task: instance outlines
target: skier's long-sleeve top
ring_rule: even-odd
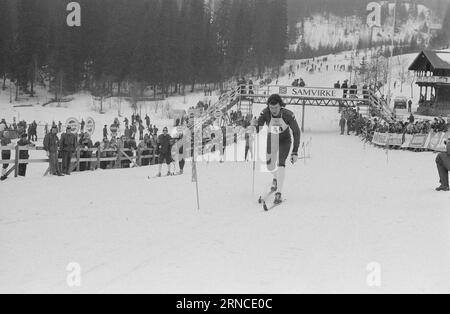
[[[289,141],[293,140],[292,139],[289,127],[292,131],[294,139],[293,144],[293,149],[292,153],[297,154],[299,149],[301,133],[300,129],[293,112],[285,108],[281,108],[280,115],[277,117],[273,117],[271,113],[269,108],[265,108],[262,112],[258,120],[257,125],[257,132],[259,132],[260,128],[267,124],[270,134],[279,134],[279,142]]]

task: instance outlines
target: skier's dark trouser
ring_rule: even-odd
[[[24,177],[26,176],[27,164],[19,164],[18,169],[18,176]]]
[[[185,164],[185,160],[183,159],[179,161],[179,167],[182,172],[184,169]]]
[[[72,153],[70,152],[63,151],[62,154],[62,172],[68,174],[70,174],[70,167],[71,163]]]
[[[450,156],[445,153],[441,153],[437,155],[436,161],[441,185],[445,187],[449,187],[449,182],[448,171],[450,171]]]
[[[59,173],[58,164],[58,152],[49,152],[49,162],[50,174],[54,174],[52,175]]]
[[[11,158],[11,152],[9,151],[2,151],[1,156],[3,161],[4,160],[10,160]],[[3,164],[2,167],[2,169],[7,169],[9,166],[9,164]]]
[[[343,126],[341,126],[341,135],[344,135],[345,129],[345,125]]]
[[[247,162],[247,159],[250,148],[251,147],[247,146],[245,148],[245,159]]]

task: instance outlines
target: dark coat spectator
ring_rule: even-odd
[[[25,133],[21,135],[21,139],[18,141],[17,145],[20,147],[26,147],[30,148],[31,147],[35,147],[35,146],[31,141],[27,139],[27,133],[26,135]],[[20,163],[18,167],[18,176],[26,177],[27,163]],[[19,159],[22,160],[28,160],[29,158],[29,151],[27,150],[20,150],[19,155]]]
[[[62,158],[62,172],[67,175],[70,175],[71,169],[71,160],[75,151],[76,151],[77,142],[76,137],[75,135],[71,133],[71,128],[67,127],[66,133],[62,134],[61,137],[60,143]]]
[[[441,185],[435,190],[440,191],[449,191],[449,182],[448,173],[450,170],[450,138],[446,143],[446,152],[441,153],[437,155],[436,162],[440,179],[440,183]]]
[[[339,125],[341,129],[341,135],[344,135],[346,123],[346,119],[343,117],[341,117],[339,124]]]
[[[6,130],[0,133],[0,142],[1,146],[7,146],[11,144],[11,141],[9,137],[9,131]],[[11,150],[2,150],[1,152],[1,156],[2,160],[10,160],[11,158]],[[3,164],[2,167],[1,179],[2,181],[6,179],[7,168],[9,167],[9,164]]]
[[[81,138],[79,143],[80,151],[80,158],[92,158],[92,151],[89,151],[89,149],[93,148],[93,144],[88,133],[85,133],[83,137],[84,138]],[[91,168],[91,163],[88,161],[83,161],[85,162],[80,162],[80,171],[84,171],[92,169]]]
[[[57,135],[58,131],[58,129],[55,125],[50,131],[50,133],[46,134],[45,138],[43,143],[45,151],[46,151],[49,158],[49,162],[50,174],[55,175],[62,176],[58,166],[58,157],[59,139]]]
[[[344,91],[342,92],[344,92],[344,96],[342,97],[347,98],[348,88],[348,80],[345,80],[343,84],[342,83],[341,87]]]

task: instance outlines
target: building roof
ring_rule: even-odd
[[[410,66],[409,69],[411,71],[422,71],[426,70],[430,71],[441,70],[450,70],[450,51],[422,51]]]

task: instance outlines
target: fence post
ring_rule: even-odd
[[[139,147],[137,151],[138,155],[138,166],[141,167],[142,167],[142,149]]]
[[[122,162],[121,150],[119,146],[117,149],[117,157],[116,164],[115,168],[117,169],[118,168],[122,168],[121,163],[122,165],[121,160]]]
[[[101,146],[97,147],[97,170],[100,169],[101,157],[101,151],[100,147]]]
[[[77,168],[77,172],[80,172],[80,147],[77,147],[76,153],[77,165],[76,170]]]
[[[19,164],[19,156],[20,148],[18,144],[17,145],[15,149],[15,164],[14,175],[17,179],[18,176]]]
[[[152,161],[153,161],[152,165],[155,165],[156,163],[156,150],[157,149],[153,148],[153,154]]]

